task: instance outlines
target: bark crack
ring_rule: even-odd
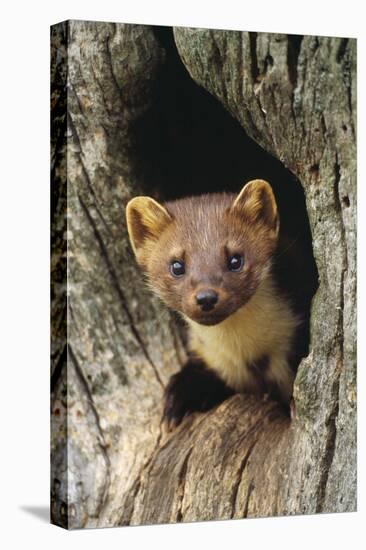
[[[100,97],[102,98],[105,109],[107,113],[109,119],[113,118],[112,116],[112,112],[109,106],[109,102],[108,102],[104,91],[100,81],[97,76],[92,63],[91,63],[90,67],[93,75],[93,77],[100,91]]]
[[[346,52],[347,45],[349,41],[349,39],[348,38],[344,38],[342,39],[341,39],[340,43],[336,56],[337,63],[339,63],[340,64],[342,62]]]
[[[239,34],[238,45],[238,69],[239,75],[237,81],[238,79],[238,98],[243,99],[243,83],[245,71],[244,70],[243,49],[243,34],[241,33]],[[235,93],[233,96],[235,102]]]
[[[69,86],[69,90],[74,94],[77,104],[79,108],[80,115],[85,118],[85,111],[81,101],[79,95],[76,91],[74,85],[70,82]],[[85,129],[85,124],[84,127]]]
[[[79,158],[83,174],[88,187],[93,197],[94,201],[94,206],[99,216],[109,235],[112,236],[111,231],[102,213],[100,208],[98,199],[95,192],[91,182],[90,177],[86,169],[83,159],[83,153],[79,154]]]
[[[119,525],[129,525],[133,516],[135,508],[136,500],[138,494],[142,485],[142,480],[144,475],[148,469],[153,463],[157,453],[160,446],[161,441],[163,433],[162,426],[162,419],[160,420],[158,431],[158,435],[153,449],[150,457],[142,466],[138,475],[135,480],[133,484],[130,492],[128,498],[132,500],[132,503],[130,511],[127,518],[126,510],[124,510],[123,515],[120,520]],[[149,472],[148,470],[147,477],[148,477]]]
[[[258,65],[257,50],[257,32],[249,32],[250,57],[251,59],[251,72],[253,84],[257,83],[259,80],[259,73],[260,73]]]
[[[105,41],[105,44],[107,53],[108,63],[110,68],[112,80],[116,87],[119,95],[122,100],[121,92],[121,89],[118,83],[117,77],[116,77],[113,66],[112,55],[110,47],[110,40],[114,37],[108,36]]]
[[[296,109],[295,104],[296,100],[295,95],[297,87],[298,81],[298,61],[301,49],[301,45],[303,40],[303,35],[288,35],[287,44],[287,57],[288,73],[290,82],[292,86],[291,101],[290,99],[291,110],[295,127],[296,129],[297,123]]]
[[[193,447],[191,447],[185,457],[179,474],[178,481],[178,487],[177,491],[179,496],[179,502],[178,509],[176,517],[176,522],[180,522],[183,520],[183,516],[182,512],[183,504],[185,493],[186,477],[188,466],[188,462],[193,450]]]
[[[224,104],[229,107],[230,103],[228,100],[228,96],[226,84],[226,81],[224,77],[224,61],[219,47],[216,40],[215,32],[211,32],[211,36],[214,54],[214,60],[215,64],[219,67],[218,75],[220,75],[221,93],[223,97]]]
[[[331,393],[333,401],[333,406],[329,414],[326,422],[328,429],[321,472],[321,476],[316,508],[316,512],[322,512],[324,507],[325,498],[328,479],[335,452],[337,433],[337,421],[339,409],[340,374],[343,367],[344,357],[343,343],[344,301],[344,281],[347,268],[347,261],[345,231],[342,215],[342,205],[339,193],[339,185],[341,177],[338,155],[336,153],[334,168],[334,193],[335,209],[339,216],[342,247],[342,257],[343,263],[341,275],[339,303],[338,309],[337,332],[337,341],[339,348],[339,355],[334,374],[334,381],[331,389]]]
[[[234,482],[233,490],[231,498],[231,504],[232,508],[231,519],[233,518],[236,510],[236,506],[238,493],[240,484],[246,467],[249,459],[255,446],[258,440],[257,438],[250,446],[241,463],[237,474],[237,478],[235,484]],[[250,494],[252,491],[251,487],[252,483],[251,483],[248,490],[247,500],[246,505],[244,511],[245,515],[242,517],[246,517],[247,510],[247,502],[248,504]]]
[[[251,496],[255,487],[252,479],[249,485],[248,491],[244,508],[243,514],[243,518],[247,518],[248,516],[249,504]]]
[[[294,90],[296,88],[298,79],[298,61],[301,49],[301,45],[303,40],[303,35],[288,35],[287,46],[287,62],[289,70],[289,78]]]
[[[349,113],[350,126],[352,131],[352,135],[355,136],[355,132],[353,120],[352,97],[352,74],[350,54],[350,50],[349,46],[350,40],[347,38],[343,38],[340,42],[336,55],[336,62],[340,65],[343,82],[346,90],[347,97],[347,101]]]
[[[319,491],[317,496],[316,513],[320,513],[323,512],[325,498],[328,479],[335,452],[336,439],[337,435],[337,428],[336,424],[339,410],[339,373],[335,378],[331,391],[334,399],[334,406],[327,419],[328,429],[324,453],[320,470],[321,474],[319,485]],[[338,360],[342,362],[342,358]],[[339,371],[341,369],[337,366]]]
[[[140,347],[145,357],[155,373],[155,377],[163,389],[164,385],[160,376],[158,370],[151,357],[134,323],[132,315],[128,308],[124,294],[119,284],[118,279],[109,257],[107,250],[97,227],[86,205],[80,195],[78,195],[79,200],[83,210],[92,228],[101,251],[101,255],[105,262],[112,281],[120,301],[123,310],[128,320],[131,331]]]
[[[67,345],[65,344],[61,353],[59,356],[53,371],[51,378],[51,393],[53,393],[59,380],[63,370],[63,368],[67,361]]]
[[[69,111],[67,113],[67,117],[68,129],[72,130],[71,131],[71,134],[75,144],[79,149],[78,154],[82,153],[82,148],[78,133],[76,130],[72,117]]]
[[[109,456],[106,449],[106,445],[103,432],[101,426],[99,414],[95,405],[91,391],[86,378],[74,352],[70,344],[67,344],[67,352],[74,366],[77,375],[85,392],[86,397],[94,417],[99,436],[98,444],[104,458],[106,467],[106,481],[104,487],[103,494],[98,504],[96,512],[96,516],[99,516],[106,502],[111,480],[110,469],[111,471],[111,464]]]

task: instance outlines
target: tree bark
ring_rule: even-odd
[[[65,288],[59,289],[61,296],[53,302],[63,304],[53,314],[53,364],[63,363],[54,369],[52,409],[52,464],[53,521],[71,527],[117,525],[124,513],[126,499],[133,493],[142,468],[149,460],[160,438],[160,420],[163,389],[172,373],[179,369],[181,348],[171,315],[148,293],[130,250],[125,226],[124,207],[128,200],[139,191],[131,160],[129,126],[149,105],[149,86],[165,54],[157,45],[150,29],[137,26],[76,22],[70,22],[54,29],[57,39],[63,42],[63,49],[56,43],[53,62],[64,81],[59,83],[60,95],[67,107],[66,138],[55,141],[53,159],[56,172],[55,191],[63,194],[55,205],[53,227],[59,238],[55,238],[53,264],[61,264],[67,253],[67,312],[65,312]],[[59,246],[63,236],[67,238],[67,248]]]
[[[163,432],[161,422],[163,391],[169,378],[185,360],[185,349],[172,314],[148,292],[130,250],[123,211],[129,199],[142,191],[133,127],[152,103],[152,90],[166,56],[151,27],[87,22],[69,22],[53,27],[51,39],[53,224],[52,229],[52,521],[69,528],[249,517],[321,512],[351,511],[356,509],[356,237],[355,220],[356,198],[355,98],[356,46],[355,40],[175,28],[174,34],[179,53],[192,78],[216,97],[256,142],[286,165],[303,182],[320,284],[312,306],[310,355],[300,363],[295,383],[296,418],[291,422],[273,401],[237,395],[210,412],[192,416],[170,435]]]
[[[277,513],[289,513],[355,510],[356,503],[356,198],[356,41],[351,39],[294,36],[273,34],[237,33],[175,29],[175,36],[180,54],[194,79],[220,99],[253,139],[279,159],[299,178],[304,187],[320,284],[313,302],[311,321],[311,340],[309,357],[300,364],[295,384],[297,419],[293,436],[293,453],[284,469],[292,480],[290,490]]]

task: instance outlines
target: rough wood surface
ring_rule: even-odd
[[[163,61],[164,53],[156,44],[151,30],[137,26],[72,22],[55,32],[64,32],[64,39],[67,43],[67,59],[62,59],[60,47],[55,47],[55,63],[68,63],[67,90],[67,157],[64,149],[55,152],[67,163],[67,203],[59,201],[56,209],[54,226],[67,241],[68,277],[67,329],[68,351],[53,352],[55,364],[63,352],[64,361],[53,380],[54,389],[52,402],[53,428],[52,460],[54,465],[52,482],[54,521],[70,527],[116,525],[124,513],[126,499],[134,490],[134,485],[160,438],[160,420],[163,389],[170,375],[179,368],[179,341],[170,315],[147,291],[129,248],[124,219],[124,204],[139,190],[131,162],[129,128],[135,118],[148,107],[150,86],[157,66]],[[65,173],[56,184],[66,186]],[[55,316],[53,332],[57,340],[58,328]]]
[[[311,353],[299,368],[295,386],[295,393],[298,416],[293,458],[286,471],[293,481],[292,489],[278,512],[346,511],[355,509],[356,503],[356,134],[356,41],[351,39],[293,36],[273,34],[239,33],[185,29],[174,29],[179,52],[193,78],[221,100],[253,139],[279,159],[298,177],[304,186],[320,285],[313,303],[311,330]],[[296,502],[296,490],[301,490],[300,502]],[[302,448],[308,451],[302,455],[296,451]]]
[[[70,528],[247,517],[352,510],[356,508],[356,305],[355,213],[356,205],[355,98],[356,44],[354,40],[174,28],[177,49],[192,78],[220,100],[253,139],[282,162],[300,179],[304,187],[321,285],[313,302],[310,355],[300,365],[295,385],[296,419],[291,423],[272,402],[237,395],[209,413],[189,418],[173,434],[163,434],[160,423],[163,387],[184,359],[184,349],[172,316],[147,292],[128,245],[124,215],[126,201],[141,190],[139,160],[135,148],[133,126],[150,105],[152,87],[166,56],[151,27],[70,21],[52,28],[52,180],[54,193],[52,247],[52,336],[52,521]],[[67,289],[65,278],[67,253]]]

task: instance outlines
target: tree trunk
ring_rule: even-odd
[[[274,402],[237,394],[212,411],[190,417],[169,435],[162,431],[161,418],[164,386],[185,360],[185,351],[179,326],[172,315],[146,290],[128,243],[124,214],[128,200],[146,188],[136,141],[136,126],[154,102],[154,90],[167,53],[151,27],[87,22],[69,22],[52,27],[51,43],[52,115],[52,417],[52,522],[71,528],[282,515],[321,512],[351,511],[356,509],[356,238],[355,219],[356,199],[355,90],[356,44],[354,40],[175,28],[174,35],[178,51],[192,78],[220,101],[244,129],[247,134],[298,177],[304,188],[320,284],[312,305],[310,354],[301,362],[295,381],[296,418],[291,422]]]

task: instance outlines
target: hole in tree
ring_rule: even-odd
[[[348,196],[343,196],[342,199],[343,204],[348,208],[350,205],[350,200]]]
[[[154,27],[154,33],[161,46],[165,50],[166,60],[160,69],[154,84],[151,106],[147,112],[135,122],[132,131],[135,154],[135,169],[143,188],[143,192],[160,200],[170,200],[198,194],[226,191],[239,192],[245,182],[258,178],[267,180],[273,188],[281,217],[281,232],[288,235],[294,251],[298,251],[295,267],[282,266],[278,269],[285,286],[289,287],[298,309],[303,311],[307,321],[297,362],[308,353],[310,307],[312,298],[317,288],[317,270],[313,255],[311,236],[303,189],[299,180],[278,161],[248,137],[241,126],[212,95],[193,81],[181,60],[176,47],[172,29],[168,27]],[[274,62],[268,59],[269,67]]]

